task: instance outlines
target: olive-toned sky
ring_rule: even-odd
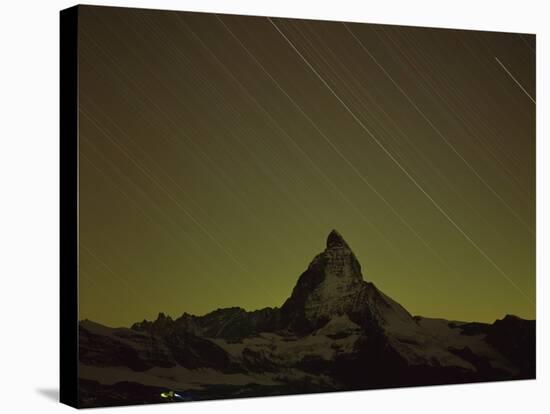
[[[528,35],[160,11],[84,6],[79,10],[80,142],[79,164],[80,180],[80,317],[117,326],[156,316],[160,310],[175,317],[184,312],[202,314],[220,307],[241,306],[249,310],[282,304],[315,254],[323,250],[330,229],[338,229],[358,256],[366,278],[415,314],[461,320],[492,321],[509,313],[535,318],[535,37]]]

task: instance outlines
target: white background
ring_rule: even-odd
[[[0,280],[0,411],[4,413],[67,412],[73,409],[58,404],[58,339],[59,191],[58,90],[59,86],[58,11],[75,3],[59,0],[15,1],[3,0],[0,16]],[[139,1],[90,1],[97,4],[312,18],[351,21],[537,33],[537,272],[538,276],[537,303],[538,380],[532,381],[402,389],[224,401],[103,409],[104,413],[132,411],[138,413],[166,412],[207,413],[276,413],[309,410],[317,412],[362,411],[393,413],[535,413],[550,412],[550,369],[542,347],[548,348],[548,330],[542,326],[550,321],[543,297],[549,298],[548,283],[543,283],[550,270],[549,245],[549,222],[550,200],[547,182],[550,178],[548,134],[543,130],[543,121],[550,116],[544,105],[549,96],[548,67],[550,63],[550,11],[546,0],[476,0],[433,1],[413,0],[340,0],[327,2],[299,0],[221,0]]]

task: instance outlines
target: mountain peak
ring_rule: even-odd
[[[349,249],[349,247],[345,240],[344,240],[342,236],[337,230],[333,229],[328,235],[326,244],[327,248],[332,248],[345,247]]]
[[[291,329],[300,332],[306,332],[324,325],[333,317],[352,314],[362,311],[364,304],[361,298],[367,286],[363,279],[359,262],[346,242],[337,230],[332,230],[327,238],[325,250],[314,257],[306,270],[300,276],[290,298],[284,303],[281,309],[281,316],[283,323]]]

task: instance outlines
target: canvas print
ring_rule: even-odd
[[[535,35],[526,34],[121,8],[78,6],[75,32],[78,88],[75,131],[77,170],[78,269],[77,398],[80,407],[176,402],[535,378],[535,49]]]

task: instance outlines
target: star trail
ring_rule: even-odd
[[[250,310],[282,304],[332,228],[341,232],[362,264],[364,276],[415,314],[461,320],[493,321],[509,312],[525,318],[535,318],[535,39],[534,35],[183,12],[88,7],[79,9],[79,226],[80,316],[113,326],[127,325],[162,312],[178,317],[183,312],[202,314],[221,307],[240,306]]]

